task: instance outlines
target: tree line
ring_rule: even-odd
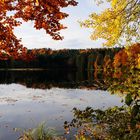
[[[28,50],[27,54],[32,54],[32,57],[28,58],[19,59],[15,59],[12,57],[6,60],[0,60],[0,67],[1,69],[18,68],[32,68],[51,69],[67,69],[82,70],[80,71],[87,70],[92,70],[96,68],[102,68],[107,58],[109,59],[113,59],[114,55],[122,48],[110,48],[86,49],[78,49],[80,50],[75,49],[65,50],[67,49],[59,50],[54,50],[48,49],[42,48],[44,49],[38,49]]]

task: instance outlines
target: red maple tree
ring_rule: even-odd
[[[68,16],[68,14],[60,11],[62,8],[70,6],[70,5],[75,6],[78,4],[75,0],[1,0],[0,3],[0,59],[7,59],[10,57],[14,57],[12,58],[16,59],[25,55],[27,51],[25,47],[21,44],[21,40],[17,38],[14,34],[14,29],[16,26],[20,26],[23,22],[33,21],[34,25],[34,28],[39,29],[44,29],[48,35],[49,34],[55,40],[59,40],[63,39],[59,32],[61,29],[65,29],[66,27],[62,26],[64,25],[60,23],[60,21]]]

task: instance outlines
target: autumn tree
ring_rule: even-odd
[[[39,29],[44,29],[48,35],[49,34],[54,40],[59,40],[63,39],[59,32],[61,29],[65,29],[66,27],[62,26],[64,25],[60,23],[60,19],[61,20],[67,17],[68,15],[67,13],[61,12],[61,9],[70,5],[75,6],[78,4],[75,0],[1,0],[0,3],[0,58],[3,59],[7,59],[7,57],[11,57],[18,58],[22,53],[26,54],[27,50],[23,46],[21,43],[21,40],[16,37],[14,33],[14,28],[21,25],[23,21],[24,22],[32,21],[34,24],[34,28]]]
[[[106,46],[110,46],[109,47],[116,45],[116,44],[121,45],[125,44],[129,45],[140,41],[140,33],[139,35],[140,29],[140,0],[98,0],[94,0],[99,3],[97,4],[102,4],[105,2],[109,2],[110,7],[106,9],[102,12],[101,13],[97,13],[95,12],[90,15],[88,19],[82,22],[81,21],[81,26],[82,26],[93,29],[93,31],[91,35],[91,39],[95,40],[101,38],[105,40],[106,42],[102,45]]]

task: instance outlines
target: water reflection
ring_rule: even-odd
[[[39,124],[45,121],[48,127],[54,127],[59,133],[64,134],[63,124],[65,120],[69,121],[73,119],[72,108],[76,107],[79,109],[83,109],[89,106],[95,109],[101,109],[105,110],[109,107],[117,106],[121,106],[122,104],[121,102],[122,98],[115,95],[109,95],[111,94],[105,90],[109,87],[109,83],[108,79],[102,79],[103,75],[100,73],[95,74],[94,71],[86,71],[82,72],[78,71],[63,71],[59,70],[55,71],[1,71],[0,74],[0,119],[0,140],[7,140],[5,139],[15,140],[21,135],[20,132],[14,132],[12,128],[21,128],[22,130],[31,128],[35,128]],[[73,137],[73,133],[67,138]]]
[[[95,108],[99,108],[104,109],[115,105],[122,106],[121,99],[115,95],[111,96],[110,95],[107,91],[84,89],[67,89],[61,88],[42,89],[38,89],[28,88],[22,85],[16,84],[8,84],[10,85],[1,84],[0,87],[0,139],[3,140],[13,140],[17,139],[20,135],[20,132],[15,132],[14,133],[13,128],[21,128],[22,130],[31,128],[35,128],[39,124],[45,121],[47,125],[47,126],[55,128],[58,132],[59,133],[64,133],[63,126],[63,122],[66,120],[71,120],[73,116],[72,115],[72,111],[71,113],[72,108],[77,107],[81,109],[83,109],[87,106],[91,106]]]
[[[93,71],[91,75],[91,71],[67,71],[57,70],[51,71],[47,70],[41,71],[1,71],[0,74],[0,83],[3,84],[3,83],[8,84],[15,83],[24,85],[27,87],[37,88],[44,89],[48,89],[53,87],[66,88],[84,88],[101,89],[106,90],[107,88],[104,83],[102,79],[102,74],[98,75],[99,77],[99,79],[94,79],[93,76]],[[89,78],[89,74],[90,72],[90,76]]]

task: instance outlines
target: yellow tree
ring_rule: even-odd
[[[90,15],[88,19],[82,22],[80,22],[82,26],[93,29],[93,31],[91,35],[91,39],[94,40],[101,38],[105,40],[104,46],[109,46],[109,47],[113,46],[117,44],[121,45],[125,43],[127,43],[127,45],[131,45],[133,43],[139,42],[140,40],[140,0],[107,0],[105,1],[110,3],[110,7],[104,10],[103,12],[99,13],[95,13],[95,12]],[[103,1],[101,0],[94,0],[97,2],[101,4],[102,3],[103,5]]]

